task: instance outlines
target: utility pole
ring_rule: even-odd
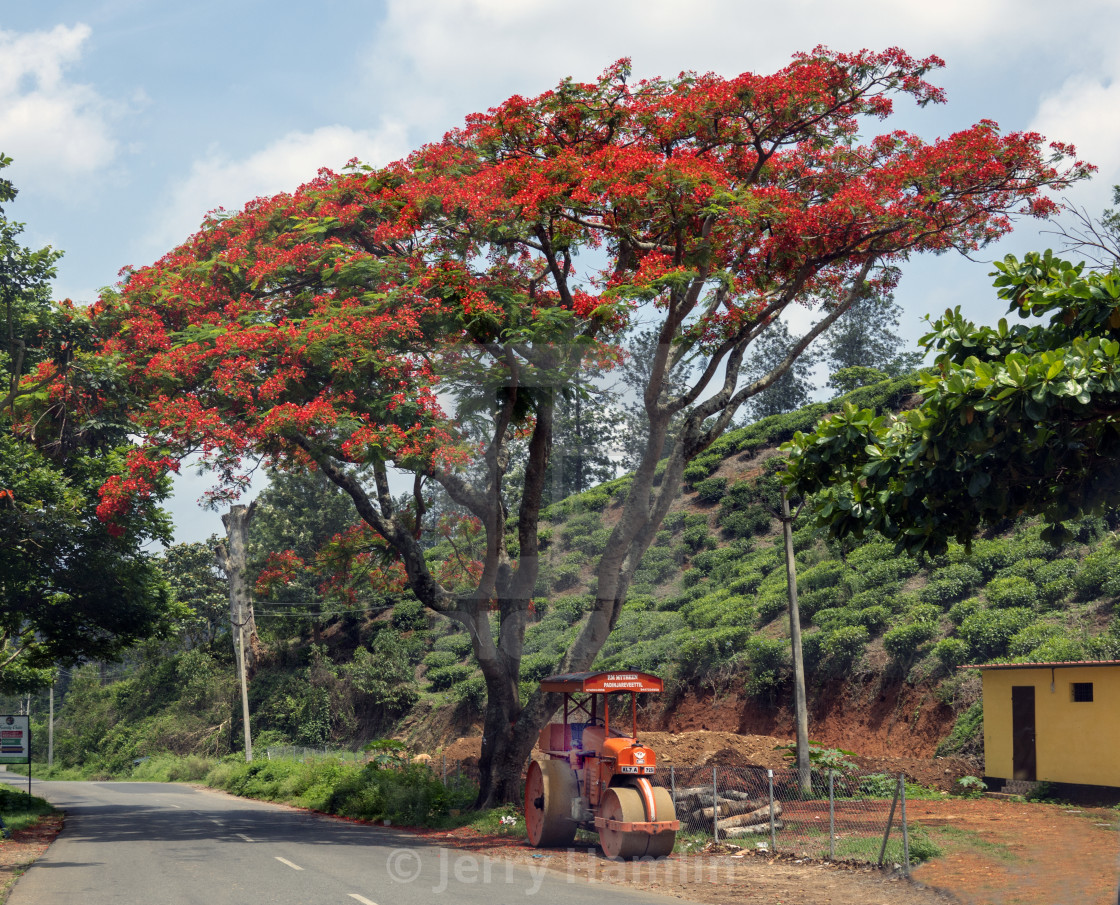
[[[252,762],[252,749],[247,691],[247,656],[252,654],[252,648],[246,650],[245,632],[255,634],[255,623],[251,598],[246,572],[248,529],[255,507],[255,502],[249,506],[234,505],[222,519],[227,535],[226,541],[218,544],[214,551],[219,566],[226,575],[229,583],[231,627],[237,631],[235,646],[241,689],[244,735],[245,762]]]
[[[245,758],[246,762],[251,762],[253,758],[247,690],[247,680],[245,656],[245,632],[248,619],[237,622],[239,657],[238,655],[243,721]]]
[[[54,690],[55,684],[53,681],[49,691],[49,709],[48,732],[48,769],[53,768],[54,724]]]
[[[781,489],[782,521],[786,560],[790,627],[794,680],[794,693],[796,726],[797,760],[800,786],[804,793],[811,792],[811,779],[809,751],[807,706],[795,562],[792,535],[792,522],[796,515],[791,515],[786,488]]]

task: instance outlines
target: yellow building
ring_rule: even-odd
[[[985,773],[992,778],[1120,787],[1120,661],[1084,661],[1080,662],[980,665],[983,687]]]

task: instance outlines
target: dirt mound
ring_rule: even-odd
[[[781,751],[775,751],[775,746],[789,743],[786,739],[763,735],[746,735],[723,731],[695,730],[681,733],[648,731],[640,733],[641,741],[657,753],[658,763],[667,766],[707,766],[713,764],[730,767],[748,767],[779,768],[787,765]]]

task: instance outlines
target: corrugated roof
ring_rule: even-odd
[[[973,664],[962,665],[957,669],[1020,669],[1043,668],[1080,667],[1111,666],[1120,666],[1120,660],[1090,660],[1085,661],[1038,662],[1032,663],[1007,663]]]

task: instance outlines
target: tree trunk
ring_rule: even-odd
[[[226,530],[226,541],[220,544],[215,551],[218,564],[227,577],[229,587],[231,627],[236,656],[238,645],[239,632],[244,632],[245,642],[246,668],[250,673],[254,669],[260,645],[256,630],[252,600],[247,572],[247,556],[248,530],[255,505],[246,506],[238,504],[231,507],[229,512],[221,517]]]

